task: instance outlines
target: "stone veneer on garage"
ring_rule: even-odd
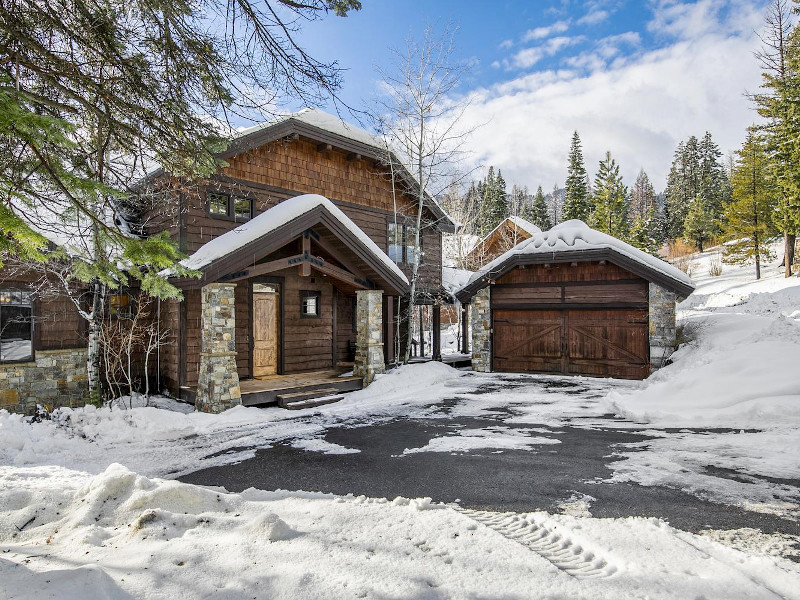
[[[490,305],[490,288],[488,286],[475,294],[471,301],[472,341],[472,370],[478,372],[491,372],[491,337],[492,331]]]
[[[654,283],[649,283],[649,337],[651,370],[662,368],[675,349],[676,339],[676,304],[677,298],[676,294]]]
[[[44,350],[36,351],[34,361],[0,364],[0,409],[26,414],[34,414],[37,403],[51,409],[64,406],[83,406],[87,397],[87,373],[86,368],[87,350],[83,348],[76,349]]]

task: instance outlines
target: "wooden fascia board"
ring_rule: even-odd
[[[485,276],[460,290],[456,295],[460,302],[467,302],[479,291],[501,277],[514,268],[521,265],[544,264],[606,260],[619,266],[647,280],[675,293],[680,297],[686,297],[694,291],[694,287],[687,285],[668,276],[610,248],[603,248],[560,252],[549,255],[538,254],[514,255],[505,261],[495,269],[485,274]]]

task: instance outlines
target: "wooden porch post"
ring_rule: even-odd
[[[395,362],[395,322],[394,296],[385,296],[384,323],[384,351],[386,362],[390,364]]]
[[[439,304],[434,304],[432,307],[432,359],[436,361],[442,361],[441,352],[441,326],[440,310],[441,308]]]
[[[424,327],[424,306],[420,304],[419,309],[419,326],[420,338],[419,342],[420,352],[419,356],[424,358],[425,354]]]
[[[468,304],[462,304],[460,307],[461,333],[461,354],[469,354],[469,343],[468,320]]]

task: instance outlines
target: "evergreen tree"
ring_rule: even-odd
[[[715,223],[711,210],[701,195],[699,193],[690,204],[684,224],[683,231],[684,229],[683,237],[690,243],[694,245],[702,252],[704,248],[705,243],[711,239],[714,233]]]
[[[629,212],[631,218],[638,218],[642,220],[646,220],[652,218],[656,203],[656,195],[652,184],[648,176],[642,168],[638,175],[631,192]]]
[[[577,219],[587,221],[592,210],[591,198],[587,184],[587,177],[579,134],[576,130],[573,135],[568,160],[568,172],[565,187],[565,195],[562,216],[562,220]]]
[[[544,231],[549,229],[553,226],[550,217],[548,209],[541,186],[538,186],[537,191],[530,206],[530,210],[525,217],[529,221],[533,223]]]
[[[713,140],[710,132],[706,132],[698,147],[698,192],[706,204],[714,222],[715,234],[721,231],[722,214],[725,206],[730,200],[730,183],[723,166],[719,161],[722,154],[717,145]]]
[[[651,207],[645,216],[638,215],[634,217],[630,229],[629,242],[636,247],[657,257],[661,245],[660,234],[660,224],[657,219],[655,207]]]
[[[776,232],[771,220],[780,192],[771,177],[766,144],[759,137],[755,130],[751,129],[741,150],[737,151],[738,159],[732,176],[733,200],[725,209],[725,234],[731,241],[725,245],[723,252],[723,261],[734,264],[744,264],[755,261],[756,279],[761,277],[761,260],[772,258],[769,240]]]
[[[496,176],[492,165],[490,167],[488,173],[481,186],[479,186],[482,193],[480,211],[480,223],[481,227],[480,232],[484,237],[500,224],[508,216],[508,206],[506,198],[505,182],[499,169]]]
[[[791,275],[797,237],[800,233],[800,146],[797,142],[800,137],[800,114],[797,109],[800,104],[800,27],[792,24],[789,2],[785,0],[774,0],[769,5],[766,17],[766,31],[760,38],[764,46],[757,54],[762,67],[762,93],[753,95],[759,114],[767,119],[767,147],[770,157],[769,166],[771,175],[779,190],[773,221],[784,237],[784,265],[786,278]]]
[[[666,192],[665,211],[667,218],[667,234],[671,240],[682,236],[684,224],[691,204],[699,193],[698,176],[698,153],[696,137],[692,136],[685,142],[681,141],[676,150],[668,178]]]
[[[619,166],[607,150],[604,160],[600,160],[598,173],[596,174],[593,193],[593,201],[594,209],[590,216],[590,223],[594,228],[619,238],[627,238],[628,226],[628,208],[627,187],[623,184]]]

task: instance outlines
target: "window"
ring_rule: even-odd
[[[229,196],[225,194],[213,193],[207,193],[209,212],[212,216],[228,216],[228,208]]]
[[[249,198],[235,197],[233,198],[234,205],[234,219],[237,221],[248,221],[251,217],[251,201]]]
[[[0,361],[21,361],[33,359],[33,304],[30,292],[11,290],[0,290]]]
[[[392,223],[394,222],[388,224],[388,255],[391,260],[399,264],[404,261],[403,250],[403,225]]]
[[[392,221],[388,225],[388,255],[391,260],[398,264],[406,263],[410,265],[416,263],[421,252],[415,252],[416,231],[416,227],[410,225],[396,224]],[[420,251],[422,247],[422,237],[420,234]]]
[[[320,301],[321,293],[318,291],[301,291],[301,317],[306,317],[311,318],[320,316]]]
[[[122,318],[129,318],[133,316],[133,299],[129,294],[121,293],[119,294],[111,294],[108,299],[109,309],[109,314],[112,316]]]
[[[252,216],[252,199],[238,196],[233,196],[229,194],[209,191],[206,195],[208,202],[208,212],[210,216],[217,218],[229,219],[238,222],[242,222],[250,220]]]

